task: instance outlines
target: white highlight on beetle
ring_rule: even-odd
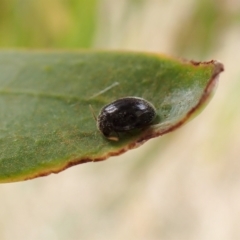
[[[119,82],[114,82],[113,84],[106,88],[95,94],[88,99],[90,99],[94,98],[108,91],[114,87],[119,85]]]
[[[110,113],[112,113],[116,111],[117,109],[117,107],[113,105],[111,105],[107,107],[106,108],[105,110]]]

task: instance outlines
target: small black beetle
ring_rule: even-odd
[[[135,129],[139,129],[144,128],[150,125],[153,121],[156,116],[156,111],[153,105],[147,101],[142,98],[136,97],[127,97],[116,100],[102,108],[97,118],[97,126],[104,136],[110,140],[118,141],[118,137],[110,135],[113,133],[128,132]]]

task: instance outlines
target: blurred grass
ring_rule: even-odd
[[[96,0],[42,0],[38,1],[26,0],[0,0],[0,47],[5,48],[17,47],[38,48],[87,48],[92,47],[97,33],[102,26],[98,24],[101,19],[99,12],[99,7],[105,5],[106,8],[111,5],[110,1]],[[176,55],[181,55],[192,58],[196,57],[205,58],[213,51],[221,46],[221,40],[226,30],[233,24],[239,24],[240,14],[240,10],[236,8],[233,14],[233,10],[228,7],[228,3],[224,1],[210,0],[199,0],[194,3],[191,11],[188,11],[182,22],[176,23],[177,28],[175,34],[175,39],[173,48]],[[124,3],[124,10],[122,13],[122,24],[118,25],[124,28],[129,21],[132,14],[137,12],[141,15],[147,4],[147,0],[126,0]],[[118,2],[113,0],[112,4],[118,4]],[[110,16],[105,17],[111,21]]]

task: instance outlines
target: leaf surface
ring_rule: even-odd
[[[206,103],[215,88],[219,73],[223,71],[223,64],[213,61],[202,63],[182,61],[154,54],[127,52],[92,52],[88,51],[70,52],[39,52],[17,51],[0,51],[0,182],[10,182],[24,180],[59,172],[73,165],[86,162],[103,160],[110,156],[117,155],[140,145],[150,138],[164,134],[173,130],[185,123],[192,115]],[[135,96],[144,98],[153,104],[157,110],[157,117],[153,125],[147,129],[128,134],[123,134],[118,142],[110,141],[103,137],[97,128],[89,106],[90,104],[97,115],[103,106],[119,98],[127,96]]]

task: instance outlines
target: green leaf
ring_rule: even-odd
[[[215,61],[202,63],[181,61],[155,54],[124,52],[44,52],[0,51],[0,58],[0,182],[8,182],[24,180],[59,172],[69,167],[80,163],[103,160],[110,156],[118,155],[132,148],[140,145],[148,139],[164,134],[177,128],[193,115],[193,113],[203,105],[212,93],[217,81],[219,73],[223,70],[223,65]],[[126,96],[134,96],[141,97],[149,101],[156,107],[158,116],[153,126],[135,133],[123,134],[118,142],[110,141],[103,137],[97,129],[95,121],[90,110],[89,104],[97,114],[103,106],[117,99]]]

